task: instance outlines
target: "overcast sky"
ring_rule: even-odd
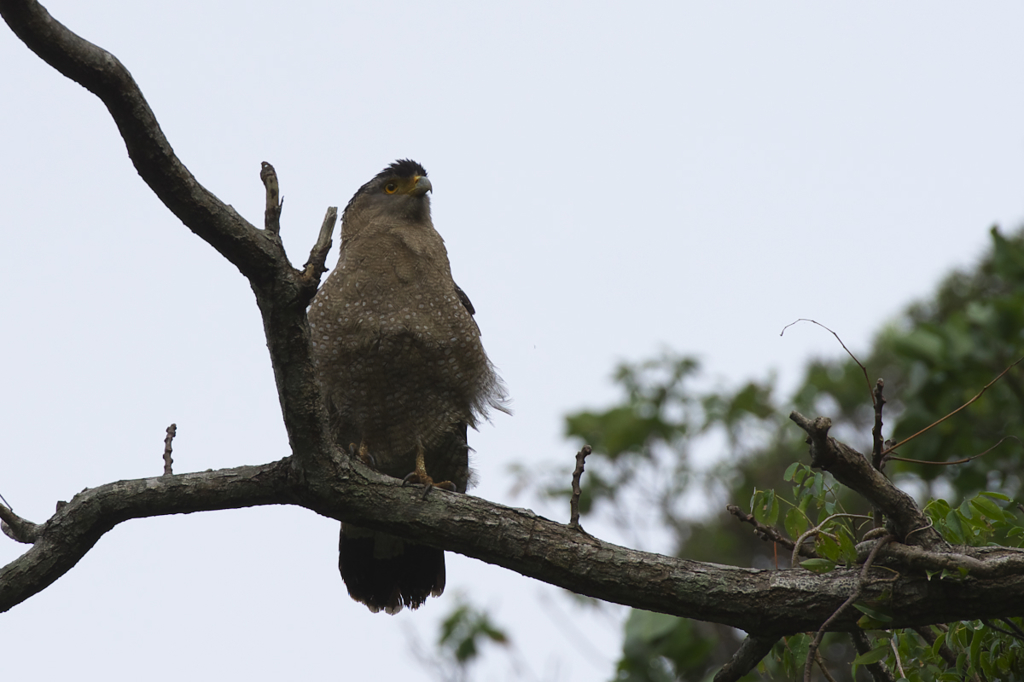
[[[117,55],[138,81],[178,155],[204,185],[258,226],[262,223],[261,160],[276,165],[284,197],[283,235],[294,262],[303,263],[328,205],[342,206],[362,183],[396,158],[414,158],[430,171],[434,223],[446,240],[456,280],[474,301],[486,348],[509,386],[516,412],[471,435],[483,498],[532,507],[536,501],[511,495],[511,463],[571,462],[576,445],[561,437],[567,411],[605,405],[616,396],[608,378],[615,361],[646,357],[664,346],[700,357],[710,379],[733,382],[777,372],[791,386],[808,356],[838,354],[833,337],[809,325],[778,333],[797,317],[812,317],[836,330],[853,351],[864,351],[878,327],[954,268],[971,266],[986,245],[991,224],[1015,228],[1024,216],[1024,128],[1024,5],[1014,2],[423,3],[182,1],[172,3],[52,0],[45,5],[66,26]],[[1,291],[0,491],[21,515],[39,523],[83,487],[160,474],[164,428],[177,422],[176,472],[267,462],[289,454],[258,311],[245,278],[167,212],[137,176],[100,101],[40,61],[7,30],[0,31]],[[432,679],[407,650],[414,634],[427,649],[460,590],[487,607],[518,643],[526,679],[579,681],[610,678],[620,643],[620,608],[598,616],[577,609],[558,590],[476,561],[449,555],[447,594],[413,614],[373,615],[349,599],[336,569],[337,523],[301,509],[275,507],[132,521],[112,530],[67,576],[0,618],[3,679],[153,680]],[[0,537],[0,562],[13,560],[24,548]],[[512,679],[498,656],[481,679]],[[569,505],[539,510],[564,522]]]

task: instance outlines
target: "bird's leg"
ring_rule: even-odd
[[[407,475],[403,480],[403,485],[410,483],[418,483],[425,486],[424,499],[432,487],[436,487],[455,492],[457,487],[450,481],[435,482],[426,472],[425,463],[425,453],[421,442],[417,441],[416,450],[415,470]]]
[[[368,452],[368,448],[364,440],[361,440],[357,450],[355,443],[350,443],[349,450],[363,463],[372,468],[376,468],[376,464],[372,455]]]

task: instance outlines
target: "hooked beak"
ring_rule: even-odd
[[[432,192],[432,186],[430,180],[424,176],[418,176],[414,179],[414,183],[410,193],[414,196],[423,196],[428,192]]]

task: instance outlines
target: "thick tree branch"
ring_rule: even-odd
[[[312,268],[305,274],[290,266],[278,234],[270,230],[259,230],[201,185],[175,155],[142,93],[127,69],[111,54],[80,37],[58,22],[35,0],[0,0],[0,14],[18,37],[43,60],[99,97],[107,107],[126,144],[128,153],[139,174],[161,201],[190,229],[213,246],[249,279],[261,310],[285,424],[294,456],[313,466],[313,457],[328,455],[331,449],[309,352],[309,332],[305,310],[317,288],[322,270]]]
[[[333,477],[310,480],[308,505],[321,513],[461,553],[588,596],[653,611],[729,625],[765,637],[815,630],[845,602],[860,580],[860,569],[837,569],[821,576],[804,570],[758,570],[703,563],[632,550],[601,541],[522,509],[509,508],[474,497],[437,491],[423,502],[415,491],[405,491],[357,463]],[[911,573],[886,582],[863,585],[862,599],[875,600],[892,593],[886,607],[893,615],[892,628],[935,622],[937,612],[944,621],[990,617],[980,613],[991,609],[1004,616],[1020,613],[1024,602],[1024,574],[1015,574],[956,583]],[[838,617],[828,630],[849,631],[858,629],[859,611]]]
[[[0,571],[0,610],[7,609],[48,586],[67,571],[109,530],[126,519],[269,504],[296,504],[333,517],[458,552],[585,595],[634,607],[729,625],[766,638],[817,629],[849,596],[859,581],[861,569],[838,569],[822,576],[801,570],[758,570],[704,563],[637,551],[607,543],[523,509],[505,507],[473,496],[436,490],[424,501],[419,492],[353,461],[340,461],[329,475],[305,477],[294,457],[267,465],[118,482],[81,492],[45,523],[33,548]],[[892,627],[907,627],[962,619],[999,618],[1024,611],[1024,575],[1016,574],[957,582],[907,575],[885,583],[863,585],[862,598],[873,601],[891,593]],[[837,617],[828,630],[857,631],[856,613]]]
[[[175,476],[166,476],[117,482],[83,491],[58,510],[41,528],[31,549],[17,559],[0,569],[0,612],[5,611],[44,589],[68,571],[92,548],[102,535],[119,523],[129,519],[170,514],[290,502],[293,498],[289,491],[289,460],[282,460],[271,464]]]
[[[35,53],[59,72],[92,92],[106,105],[126,144],[129,155],[139,174],[164,204],[194,232],[212,245],[250,279],[269,276],[275,271],[280,252],[279,241],[259,231],[200,184],[176,156],[142,93],[129,72],[113,55],[78,36],[52,17],[39,3],[32,0],[2,0],[0,4],[0,13],[15,34]]]

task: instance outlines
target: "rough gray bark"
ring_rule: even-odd
[[[295,504],[324,515],[464,554],[585,595],[639,608],[730,625],[755,635],[725,676],[731,680],[779,635],[817,630],[856,589],[861,569],[839,569],[822,576],[802,570],[756,570],[690,561],[632,550],[600,541],[578,529],[468,495],[451,495],[437,489],[423,501],[420,490],[406,488],[341,455],[331,443],[310,357],[306,307],[318,285],[331,233],[327,221],[308,263],[300,271],[289,263],[277,232],[276,189],[268,183],[268,229],[258,229],[204,188],[178,160],[130,73],[113,56],[70,32],[33,0],[0,0],[0,15],[29,48],[63,74],[88,88],[106,104],[126,143],[128,153],[143,180],[174,214],[248,277],[261,312],[291,450],[283,460],[259,466],[112,483],[81,492],[46,521],[37,525],[0,506],[5,533],[32,546],[24,555],[0,569],[0,610],[7,610],[50,585],[74,566],[104,533],[127,519],[270,504]],[[963,619],[996,618],[1024,613],[1024,554],[1003,548],[954,551],[943,542],[910,497],[895,488],[862,455],[828,436],[828,419],[810,420],[794,413],[793,420],[808,433],[812,464],[827,470],[889,516],[894,536],[875,561],[899,572],[870,569],[886,580],[861,585],[865,600],[890,593],[891,628],[911,627]],[[927,580],[922,570],[965,566],[971,573],[965,581]],[[829,629],[855,632],[857,613],[843,613]]]

